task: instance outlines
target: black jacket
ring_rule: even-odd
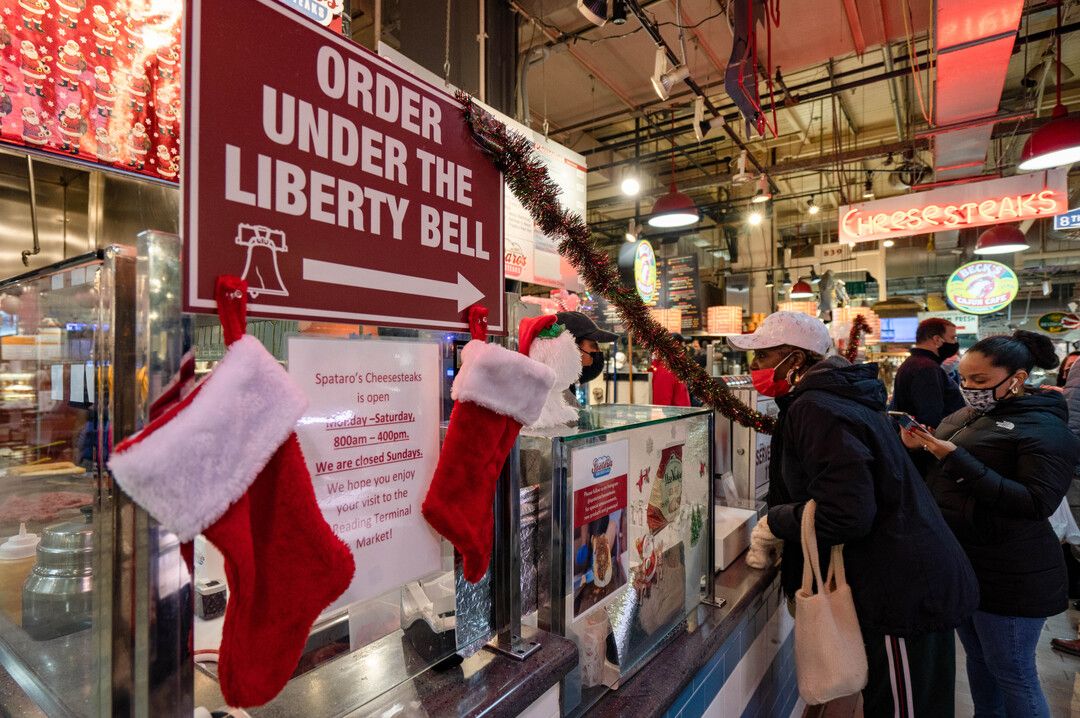
[[[877,364],[851,365],[841,358],[832,358],[813,368],[789,395],[777,400],[781,410],[772,441],[768,524],[774,535],[785,540],[781,570],[784,589],[790,596],[801,584],[802,563],[800,524],[804,503],[812,497],[818,504],[816,523],[819,545],[825,555],[830,545],[844,544],[845,563],[860,622],[876,632],[904,636],[951,629],[962,623],[978,606],[977,583],[967,558],[946,524],[885,411],[886,390],[877,378]]]
[[[1002,401],[984,416],[968,408],[946,419],[936,433],[939,438],[950,440],[959,447],[931,469],[926,479],[944,515],[970,559],[981,588],[980,610],[1006,616],[1049,617],[1067,609],[1067,572],[1057,539],[1047,519],[1062,502],[1080,457],[1080,441],[1068,430],[1066,405],[1061,393],[1043,390]]]
[[[965,404],[958,386],[941,367],[941,360],[936,353],[918,348],[911,348],[910,354],[897,371],[894,381],[893,398],[889,408],[910,414],[926,427],[937,428],[944,418],[963,408]]]

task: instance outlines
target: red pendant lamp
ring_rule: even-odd
[[[674,155],[675,149],[673,145],[671,156],[671,182],[668,193],[658,198],[654,205],[648,223],[652,227],[665,228],[681,227],[696,223],[700,217],[698,209],[691,198],[678,190],[675,179],[675,164]],[[674,127],[674,113],[671,120]]]
[[[1008,224],[999,224],[993,226],[979,236],[974,253],[981,255],[989,255],[1013,253],[1028,250],[1030,246],[1025,236],[1016,225]]]
[[[1063,0],[1059,0],[1057,7],[1056,100],[1050,122],[1036,130],[1025,143],[1017,169],[1028,171],[1052,168],[1080,161],[1080,117],[1070,117],[1061,100],[1061,75],[1062,59],[1061,55],[1062,11]]]
[[[791,299],[809,299],[814,297],[814,291],[811,285],[805,279],[801,278],[791,287],[789,295]]]

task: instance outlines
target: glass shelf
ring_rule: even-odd
[[[569,426],[552,431],[537,432],[523,431],[522,436],[541,437],[568,441],[602,436],[614,430],[627,430],[654,425],[695,416],[707,416],[712,413],[712,409],[647,405],[622,405],[610,404],[585,407],[578,410],[578,421],[576,426]]]

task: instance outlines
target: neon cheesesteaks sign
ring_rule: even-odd
[[[841,242],[855,243],[962,228],[1054,216],[1068,210],[1066,168],[974,183],[949,186],[923,192],[841,207],[839,213],[839,238]]]

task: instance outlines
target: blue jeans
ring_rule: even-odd
[[[1046,618],[1009,617],[978,611],[956,630],[966,652],[968,676],[976,718],[1050,718],[1049,707],[1039,682],[1035,658],[1036,649]]]

